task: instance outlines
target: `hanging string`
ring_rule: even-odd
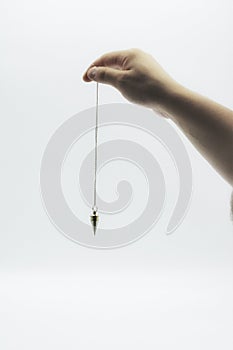
[[[99,85],[97,81],[96,86],[96,112],[95,129],[95,157],[94,174],[94,209],[96,206],[96,187],[97,163],[97,150],[98,132],[98,117],[99,95]]]

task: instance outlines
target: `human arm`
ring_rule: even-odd
[[[233,111],[201,95],[186,88],[177,82],[170,76],[165,71],[152,56],[138,49],[131,49],[107,53],[96,60],[89,67],[84,74],[83,80],[87,82],[92,80],[112,85],[116,88],[131,102],[143,105],[150,108],[164,117],[169,118],[174,121],[207,160],[222,176],[227,182],[233,186]],[[96,67],[95,76],[91,76],[91,68]]]

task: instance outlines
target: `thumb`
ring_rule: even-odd
[[[90,68],[87,73],[88,78],[97,82],[109,84],[114,85],[112,86],[116,85],[117,80],[121,74],[119,70],[108,67],[99,67],[93,66],[95,67]]]

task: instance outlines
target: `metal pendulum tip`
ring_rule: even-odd
[[[92,210],[92,214],[90,215],[90,219],[93,229],[94,236],[96,234],[97,226],[99,218],[97,210],[97,207],[93,207]]]

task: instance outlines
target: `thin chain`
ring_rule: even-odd
[[[99,91],[99,86],[97,81],[96,86],[96,117],[95,134],[95,160],[94,177],[94,207],[96,207],[96,184],[97,166],[97,145],[98,127],[98,115]]]

